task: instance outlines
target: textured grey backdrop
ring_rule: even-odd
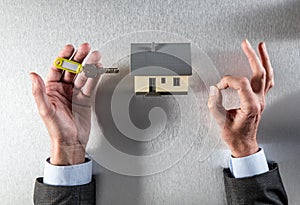
[[[300,57],[299,53],[300,27],[300,1],[282,0],[259,0],[245,1],[239,0],[221,1],[211,0],[199,1],[147,0],[103,1],[16,1],[0,0],[0,48],[1,68],[0,79],[1,94],[0,107],[1,111],[0,128],[1,132],[0,167],[0,194],[1,204],[32,204],[33,183],[36,177],[43,175],[43,162],[49,154],[49,141],[46,130],[38,115],[31,93],[31,85],[28,73],[33,70],[45,77],[49,66],[59,50],[66,43],[78,44],[89,41],[94,49],[100,48],[110,40],[124,34],[144,30],[160,30],[178,34],[200,46],[212,60],[221,75],[229,74],[250,76],[250,70],[246,60],[241,51],[240,46],[242,39],[247,38],[255,45],[261,40],[266,41],[275,71],[276,85],[267,98],[268,103],[259,131],[259,141],[266,151],[268,158],[279,162],[281,172],[291,204],[299,204],[300,177],[299,172],[300,139],[299,134],[300,111],[299,107],[300,99]],[[222,176],[222,168],[227,164],[228,152],[221,142],[208,160],[190,162],[189,158],[185,158],[168,170],[151,176],[137,177],[120,175],[95,164],[94,169],[97,179],[97,204],[126,204],[130,205],[145,204],[226,204]],[[155,144],[157,151],[162,146],[171,142],[172,138],[167,138],[160,144]],[[226,101],[228,106],[237,105],[236,97]],[[208,113],[204,105],[198,112]],[[201,103],[206,101],[206,95],[202,96]],[[176,111],[176,107],[167,107],[167,109]],[[204,117],[202,124],[207,123]],[[229,92],[229,97],[234,94]]]

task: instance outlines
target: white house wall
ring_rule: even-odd
[[[156,80],[156,91],[159,92],[187,92],[188,90],[188,80],[189,76],[135,76],[134,79],[135,88],[135,92],[148,92],[149,90],[149,78],[155,78]],[[173,78],[180,78],[180,85],[178,86],[174,86],[173,83]],[[165,78],[165,83],[161,83],[161,78]]]

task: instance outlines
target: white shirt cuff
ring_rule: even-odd
[[[44,174],[43,183],[50,185],[63,186],[75,186],[87,184],[91,182],[92,178],[92,160],[85,158],[87,159],[85,163],[67,166],[57,166],[50,164],[50,158],[48,158],[45,163]]]
[[[269,169],[266,157],[262,148],[258,151],[258,152],[249,156],[240,158],[233,158],[231,155],[230,160],[229,167],[233,176],[236,178],[242,178],[249,177],[257,175],[268,172],[270,170]]]

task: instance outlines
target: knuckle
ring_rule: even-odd
[[[272,83],[273,85],[274,83],[274,76],[272,74],[269,78]]]
[[[249,109],[251,110],[251,113],[256,114],[260,112],[261,110],[261,106],[259,104],[255,103],[251,104],[251,105]]]
[[[260,112],[262,112],[263,111],[265,107],[265,103],[262,103],[260,107]]]
[[[212,108],[214,107],[212,102],[210,101],[212,100],[208,100],[207,105],[210,110],[214,109]]]
[[[265,69],[264,68],[261,72],[261,77],[264,78],[265,78],[267,73]]]
[[[257,79],[263,80],[266,79],[267,75],[267,74],[266,70],[262,69],[264,70],[261,70],[255,73],[255,75],[253,77]]]
[[[270,68],[267,74],[267,79],[270,80],[274,80],[274,75],[273,70],[274,69]]]
[[[266,105],[265,101],[265,97],[263,97],[259,105],[259,110],[261,113],[264,109]]]
[[[80,78],[79,79],[80,84],[84,84],[85,83],[87,79],[82,77]]]
[[[249,84],[249,80],[245,77],[241,77],[239,81],[240,85],[243,87],[250,85]]]
[[[214,101],[213,100],[209,100],[207,104],[208,107],[210,111],[214,111],[218,109],[218,107]]]
[[[274,88],[273,87],[273,85],[271,84],[269,84],[268,89]]]
[[[273,67],[270,67],[268,71],[269,76],[272,76],[272,78],[274,74],[274,70]]]
[[[259,115],[257,114],[261,113],[261,107],[262,109],[261,102],[260,102],[253,101],[249,103],[245,109],[248,114],[252,116]]]
[[[49,109],[44,108],[40,108],[39,111],[39,113],[42,118],[46,118],[50,116],[50,112]]]
[[[253,73],[253,77],[254,79],[263,81],[264,80],[267,78],[271,78],[270,77],[268,72],[268,77],[267,75],[267,71],[263,68],[262,68],[254,72]]]

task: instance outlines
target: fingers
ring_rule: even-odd
[[[243,112],[248,113],[254,113],[259,112],[260,106],[256,96],[251,87],[250,83],[248,79],[244,77],[228,76],[224,76],[221,80],[217,85],[217,88],[221,90],[228,88],[231,88],[236,89],[240,99],[240,106]]]
[[[45,89],[45,85],[43,81],[39,75],[35,73],[30,73],[30,75],[32,82],[32,92],[40,114],[43,117],[49,116],[49,115],[51,111]]]
[[[93,51],[89,57],[87,61],[87,64],[96,64],[100,61],[101,57],[101,55],[99,51]]]
[[[82,71],[76,78],[74,84],[74,86],[75,88],[80,90],[86,83],[88,79]],[[99,51],[93,51],[89,57],[87,61],[87,64],[97,64],[100,60],[101,56]]]
[[[90,45],[87,43],[85,43],[81,45],[80,46],[76,52],[72,60],[78,62],[78,63],[82,63],[86,56],[89,54],[90,50]],[[68,83],[73,83],[74,79],[76,75],[76,74],[66,71],[64,74],[62,81]]]
[[[254,92],[263,95],[265,91],[266,72],[260,60],[256,54],[254,49],[252,47],[247,39],[242,42],[242,48],[245,54],[248,59],[249,63],[253,73],[251,81],[251,86]]]
[[[226,116],[226,109],[223,107],[222,102],[222,96],[221,92],[218,88],[214,86],[210,86],[209,98],[208,102],[208,106],[210,110],[210,111],[215,118],[220,127],[223,127],[225,122]]]
[[[100,77],[100,75],[99,75],[95,78],[89,78],[86,83],[82,90],[82,93],[86,96],[90,97],[92,94],[97,84]],[[96,65],[96,66],[101,67],[103,66],[101,65],[103,64],[99,63],[97,64]]]
[[[264,68],[266,72],[266,76],[265,89],[265,95],[274,85],[274,78],[273,69],[270,62],[269,56],[267,52],[266,46],[264,42],[260,42],[258,46],[258,53],[259,51],[261,61]]]
[[[63,72],[61,69],[57,69],[54,65],[51,65],[51,67],[47,77],[47,81],[50,82],[56,82],[60,80],[62,76]],[[74,49],[73,45],[65,45],[59,53],[58,57],[65,58],[69,58],[73,55],[74,51]]]

